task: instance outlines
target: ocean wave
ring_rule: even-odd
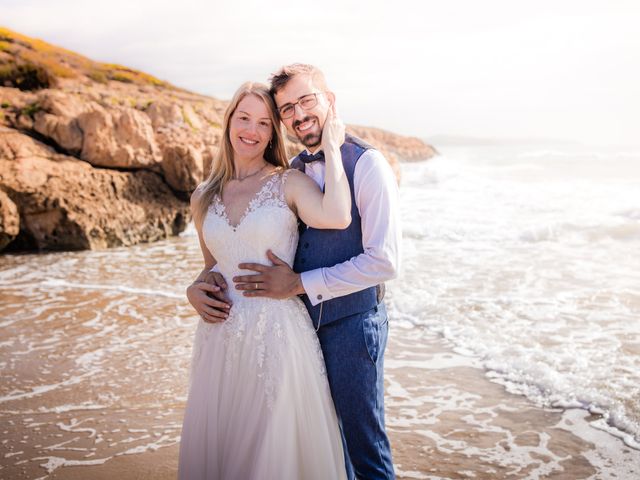
[[[518,239],[524,242],[533,243],[551,241],[557,241],[569,237],[579,240],[594,242],[611,239],[618,241],[631,241],[640,239],[640,223],[634,221],[607,225],[581,225],[576,223],[564,222],[552,224],[531,228],[519,234]]]
[[[550,370],[538,375],[526,370],[515,368],[508,362],[504,363],[489,359],[484,359],[484,366],[487,370],[487,377],[496,383],[503,385],[509,393],[525,396],[536,404],[542,406],[566,410],[575,408],[585,410],[602,418],[591,423],[593,427],[604,431],[620,439],[630,448],[640,450],[640,423],[632,418],[624,407],[614,398],[606,396],[602,391],[596,388],[584,389],[578,393],[574,391],[563,391],[567,388],[563,376]]]
[[[427,321],[423,316],[399,311],[392,311],[393,318],[418,328],[425,328],[439,335],[452,345],[457,353],[477,360],[479,365],[487,371],[486,375],[490,380],[503,386],[509,393],[524,396],[538,406],[566,409],[582,409],[602,417],[602,422],[592,425],[622,440],[629,447],[640,451],[640,419],[636,418],[638,413],[629,410],[624,401],[616,397],[616,392],[610,392],[604,387],[583,385],[583,381],[555,368],[552,361],[546,362],[540,356],[551,358],[551,354],[521,345],[515,340],[510,344],[501,346],[497,344],[490,346],[473,334],[473,328],[468,329],[461,325],[445,324],[440,321]],[[629,408],[640,408],[638,404]],[[592,368],[585,364],[584,369]]]
[[[619,211],[614,213],[614,215],[624,218],[632,220],[640,220],[640,208],[635,208],[637,209],[631,209]]]
[[[582,151],[570,150],[562,150],[543,149],[539,150],[517,153],[516,158],[546,158],[550,157],[571,158],[587,158],[599,160],[640,159],[640,151],[613,151],[609,152],[605,151],[594,151],[586,150]]]

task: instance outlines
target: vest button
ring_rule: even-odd
[[[304,248],[308,248],[309,247],[309,243],[307,242],[304,243]]]

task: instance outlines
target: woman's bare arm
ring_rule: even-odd
[[[344,141],[345,127],[341,120],[337,117],[333,104],[324,125],[322,137],[322,147],[325,158],[325,190],[324,194],[313,180],[303,173],[295,171],[290,172],[285,187],[285,194],[290,205],[305,224],[315,228],[334,229],[345,229],[351,222],[351,196],[348,181],[343,167],[340,147]]]

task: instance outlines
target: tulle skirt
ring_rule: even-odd
[[[335,411],[330,394],[321,350],[308,313],[298,298],[282,300],[243,298],[235,302],[228,319],[220,324],[208,324],[200,320],[194,342],[189,392],[181,438],[178,479],[185,480],[213,479],[236,480],[329,480],[346,478],[342,445]]]

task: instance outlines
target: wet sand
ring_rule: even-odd
[[[196,319],[183,291],[201,262],[194,239],[177,238],[166,242],[106,251],[5,256],[0,258],[0,433],[0,479],[175,479],[182,418],[186,399],[191,348]],[[402,324],[393,306],[398,293],[391,284],[389,291],[391,333],[386,356],[386,394],[387,422],[398,477],[408,479],[640,479],[640,453],[604,430],[602,419],[581,409],[544,409],[492,382],[477,359],[458,353],[444,338],[423,328]]]
[[[544,409],[533,406],[525,398],[507,393],[503,386],[491,382],[473,359],[456,353],[440,338],[430,333],[397,327],[393,330],[387,353],[387,421],[398,477],[410,479],[521,479],[538,478],[571,479],[636,478],[640,473],[640,453],[625,446],[623,442],[588,425],[598,418],[583,410]],[[184,397],[177,399],[168,410],[164,404],[160,416],[149,401],[143,410],[123,403],[120,408],[102,408],[98,405],[76,404],[72,387],[54,402],[69,405],[69,411],[46,411],[28,399],[12,402],[16,412],[2,410],[3,440],[0,450],[2,462],[1,478],[98,479],[168,479],[176,477],[180,426]],[[128,385],[134,394],[154,389],[155,378],[151,370]],[[186,387],[186,378],[178,376],[177,392]],[[108,388],[96,395],[108,395]]]

